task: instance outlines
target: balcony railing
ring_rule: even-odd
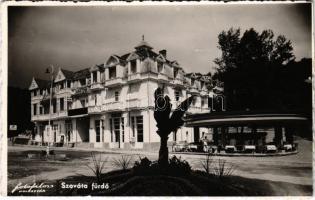
[[[167,76],[164,74],[159,73],[158,75],[158,79],[162,81],[168,82],[169,81]]]
[[[106,103],[103,105],[102,106],[101,110],[104,111],[114,111],[123,110],[124,108],[123,103],[119,101],[115,102],[110,102]]]
[[[141,101],[138,99],[128,99],[126,102],[126,106],[128,109],[132,109],[141,107]]]
[[[184,85],[183,80],[182,80],[178,78],[177,78],[173,80],[173,84],[179,86],[183,86]]]
[[[66,111],[61,111],[58,113],[51,113],[50,115],[48,114],[32,115],[31,120],[34,121],[45,121],[49,120],[49,118],[52,120],[58,119],[59,118],[68,117],[68,111],[64,110]]]
[[[89,90],[88,90],[87,86],[82,86],[84,87],[81,87],[73,89],[73,93],[72,96],[83,96],[88,95]]]
[[[141,74],[139,73],[135,73],[133,74],[129,74],[128,76],[128,80],[129,82],[141,80]]]
[[[93,90],[100,90],[104,88],[102,84],[103,83],[97,82],[95,82],[91,84],[90,89]]]
[[[110,79],[105,81],[105,87],[114,87],[120,85],[124,83],[123,79],[120,77],[118,78]]]
[[[100,113],[101,111],[101,106],[89,106],[88,109],[88,113]]]
[[[69,117],[70,116],[83,115],[88,113],[88,111],[87,107],[83,107],[83,108],[70,109],[68,112]]]

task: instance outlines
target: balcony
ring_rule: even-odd
[[[90,87],[91,91],[95,91],[100,90],[104,88],[103,84],[99,82],[95,82],[93,83],[92,83]]]
[[[91,114],[100,113],[101,111],[101,106],[89,106],[88,109],[88,113]]]
[[[141,74],[139,73],[135,73],[133,74],[129,74],[128,77],[128,82],[135,82],[141,80]]]
[[[71,95],[77,97],[84,96],[88,95],[89,91],[87,87],[88,86],[85,86],[81,87],[73,89],[73,94]]]
[[[163,82],[167,82],[165,83],[169,82],[168,77],[164,74],[159,73],[157,78],[161,81]]]
[[[173,84],[176,86],[184,87],[184,84],[183,80],[182,80],[178,78],[177,78],[173,80]]]
[[[41,100],[43,99],[43,95],[38,95],[36,96],[32,96],[31,99],[32,101]]]
[[[66,111],[61,111],[58,113],[51,113],[50,115],[48,114],[32,115],[31,120],[32,121],[48,121],[49,119],[54,120],[56,119],[68,117],[68,111],[64,110]]]
[[[205,90],[201,90],[200,93],[201,96],[208,96],[209,95],[207,91]]]
[[[106,103],[102,106],[101,111],[109,112],[114,111],[120,111],[124,109],[123,102],[118,101],[116,102],[110,102]]]
[[[84,108],[71,109],[68,111],[68,115],[70,116],[83,115],[84,115],[88,113],[88,111],[87,107],[82,107]]]
[[[122,78],[120,76],[119,78],[115,78],[111,79],[105,81],[105,87],[115,87],[123,84],[124,82]]]
[[[140,108],[141,106],[141,101],[138,99],[127,99],[126,103],[126,107],[129,109],[133,109]]]
[[[70,88],[64,88],[62,89],[56,90],[56,94],[65,94],[66,93],[71,94],[72,93],[72,89]]]
[[[196,87],[191,87],[190,89],[189,87],[188,93],[196,95],[200,93],[199,92]]]

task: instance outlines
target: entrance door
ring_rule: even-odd
[[[95,120],[95,126],[96,138],[96,142],[101,142],[100,127],[100,120]]]
[[[200,132],[199,127],[194,127],[194,142],[199,142],[200,138]]]

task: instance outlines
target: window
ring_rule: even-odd
[[[64,89],[64,82],[61,82],[60,85],[60,89]]]
[[[97,104],[97,94],[94,95],[95,107]]]
[[[176,78],[178,73],[178,69],[176,68],[174,68],[174,78]]]
[[[52,102],[53,109],[53,113],[56,113],[56,103],[57,105],[56,99],[53,99]]]
[[[37,104],[33,104],[33,115],[37,115]]]
[[[131,117],[131,123],[132,133],[132,137],[135,137],[135,117]]]
[[[85,86],[86,84],[86,79],[81,79],[80,82],[81,86]]]
[[[195,83],[195,79],[192,78],[191,81],[191,85],[194,85]]]
[[[71,88],[71,81],[67,80],[66,85],[67,88]]]
[[[136,60],[132,60],[131,62],[130,60],[131,69],[131,73],[136,73],[137,71],[137,67],[136,69],[137,65],[137,64]]]
[[[205,105],[206,101],[203,97],[201,100],[201,107],[203,107]]]
[[[64,98],[60,98],[60,111],[63,111],[64,109]]]
[[[159,74],[160,73],[161,73],[163,69],[163,63],[162,62],[158,62],[157,65]]]
[[[179,101],[180,97],[180,91],[178,90],[176,90],[174,91],[175,95],[175,100],[178,101]]]
[[[41,114],[39,115],[43,114],[43,108],[40,104],[40,108],[39,106],[40,110],[39,114]]]
[[[197,102],[197,98],[195,97],[194,96],[192,103],[194,106],[195,106]]]
[[[137,127],[137,142],[143,142],[143,116],[138,116],[136,117]]]
[[[97,71],[94,71],[92,75],[93,75],[93,83],[97,82]]]
[[[114,137],[115,141],[113,142],[119,142],[120,136],[120,118],[114,118],[114,131],[115,139]]]
[[[111,138],[111,142],[113,142],[113,128],[112,123],[113,121],[114,120],[110,119],[110,132]]]
[[[86,107],[85,106],[85,102],[86,104],[85,99],[82,100],[80,100],[82,108]]]
[[[122,138],[122,142],[124,142],[124,118],[121,118],[121,126]]]
[[[37,96],[37,90],[34,90],[34,96]]]
[[[115,101],[119,101],[119,92],[117,91],[115,91]]]
[[[113,79],[116,78],[116,66],[114,67],[110,67],[109,70],[109,79]]]
[[[96,142],[100,142],[101,141],[100,132],[100,120],[95,120],[95,124],[96,138]]]

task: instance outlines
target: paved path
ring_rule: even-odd
[[[310,141],[302,141],[300,145],[299,144],[300,150],[299,154],[277,157],[221,157],[219,156],[213,157],[213,162],[215,166],[219,159],[224,159],[230,165],[235,166],[235,170],[234,175],[250,178],[265,180],[276,181],[305,185],[312,185],[312,146]],[[9,180],[9,185],[14,185],[20,182],[24,183],[42,180],[55,180],[70,176],[81,174],[91,176],[91,172],[86,165],[92,165],[92,161],[88,155],[87,152],[91,151],[92,149],[78,149],[78,148],[66,150],[66,148],[59,148],[55,151],[64,151],[81,153],[85,152],[86,157],[77,158],[73,159],[69,164],[63,165],[59,163],[58,165],[52,164],[52,167],[56,167],[56,171],[45,171],[36,175],[30,176],[20,179],[13,179]],[[112,151],[106,150],[94,149],[93,151],[105,152],[104,153],[108,160],[106,163],[104,171],[110,171],[116,168],[112,165],[112,160],[119,158],[122,154],[132,156],[133,162],[141,157],[147,156],[151,160],[156,160],[158,153],[156,152],[130,151]],[[202,169],[201,161],[206,157],[203,155],[198,155],[176,154],[176,156],[181,156],[181,158],[187,160],[191,165],[193,169]],[[44,148],[40,147],[18,146],[8,147],[8,152],[22,152],[28,150],[39,150]],[[170,152],[170,158],[172,155]],[[14,166],[9,166],[9,168]]]

